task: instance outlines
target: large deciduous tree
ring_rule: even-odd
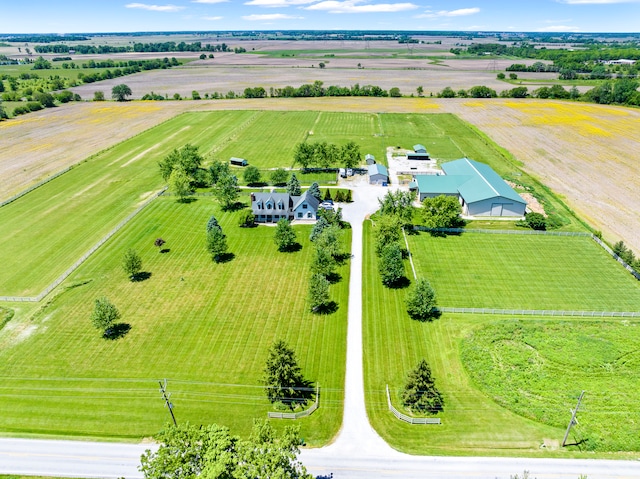
[[[328,307],[330,302],[329,289],[330,285],[329,282],[323,274],[317,273],[311,276],[309,283],[309,288],[308,295],[311,312],[317,313],[322,311]]]
[[[229,210],[234,208],[239,195],[238,181],[236,176],[229,174],[223,174],[218,180],[213,187],[212,191],[214,196],[220,203],[224,210]]]
[[[427,279],[419,278],[416,282],[413,288],[409,291],[406,302],[407,311],[413,319],[424,321],[434,317],[437,313],[436,304],[436,296],[435,291]]]
[[[375,221],[375,230],[374,228],[376,253],[379,257],[380,256],[384,247],[388,245],[399,241],[402,233],[401,225],[399,219],[394,215],[386,215],[381,217]]]
[[[435,386],[435,380],[432,376],[431,368],[423,358],[418,364],[415,369],[409,372],[405,386],[402,395],[402,401],[403,405],[413,411],[424,413],[436,413],[443,410],[444,406],[444,399],[442,395]]]
[[[168,426],[155,437],[160,446],[154,451],[148,450],[142,455],[140,469],[146,479],[192,479],[196,477],[211,479],[256,479],[279,478],[312,479],[298,459],[300,439],[298,426],[286,426],[282,434],[278,436],[267,420],[255,421],[252,433],[247,441],[231,434],[228,428],[214,424],[206,426],[198,426],[187,423],[183,425]]]
[[[194,181],[196,174],[202,163],[203,159],[198,150],[198,147],[190,144],[185,144],[183,147],[175,149],[168,154],[165,158],[158,163],[162,177],[167,182],[173,170],[182,169],[192,183]]]
[[[263,373],[263,383],[265,386],[265,392],[270,402],[281,402],[287,404],[293,404],[300,401],[305,395],[304,389],[307,383],[302,374],[301,369],[297,362],[296,356],[294,350],[288,347],[284,340],[276,340],[269,349],[268,356]]]
[[[130,87],[125,84],[121,84],[113,87],[112,90],[112,98],[117,101],[121,102],[126,101],[128,97],[132,95],[132,91],[131,91]]]
[[[455,228],[462,224],[460,217],[462,210],[459,200],[454,196],[440,195],[432,198],[425,198],[422,203],[423,205],[423,221],[425,225],[430,228]]]
[[[389,191],[382,199],[378,199],[380,207],[380,215],[395,215],[404,224],[408,224],[412,221],[415,208],[412,203],[415,199],[416,193],[411,191],[405,191],[397,190],[394,192]]]
[[[277,186],[281,186],[286,184],[288,180],[289,174],[284,168],[278,168],[272,172],[270,176],[270,180],[272,185]]]
[[[393,242],[381,248],[382,249],[379,261],[379,270],[383,284],[388,287],[396,287],[401,281],[405,277],[404,272],[404,267],[401,248],[397,242]]]
[[[191,194],[191,181],[189,177],[182,167],[178,167],[173,170],[170,175],[168,180],[169,190],[178,197],[178,202],[186,202],[187,197]]]
[[[257,167],[253,165],[248,165],[245,169],[243,173],[243,178],[245,182],[249,185],[253,185],[261,183],[261,175],[260,171]]]

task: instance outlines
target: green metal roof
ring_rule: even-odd
[[[439,194],[459,194],[468,204],[496,197],[504,197],[517,203],[526,204],[524,200],[496,173],[488,165],[465,158],[442,164],[442,169],[446,174],[442,176],[419,175],[415,177],[420,193]]]
[[[420,152],[421,149],[422,151],[426,153],[427,151],[425,146],[421,144],[417,144],[413,146],[414,152]]]

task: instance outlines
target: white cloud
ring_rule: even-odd
[[[472,15],[476,14],[480,12],[480,8],[476,7],[471,8],[466,8],[454,10],[446,11],[448,10],[443,10],[435,12],[433,11],[428,11],[423,14],[417,15],[416,18],[432,18],[451,17],[455,17]]]
[[[554,25],[550,26],[537,29],[536,31],[541,32],[577,32],[581,30],[577,27],[575,26],[559,25]]]
[[[397,3],[361,4],[363,0],[348,0],[342,1],[330,0],[326,0],[319,3],[303,8],[310,10],[328,11],[330,13],[390,13],[415,9],[420,7],[412,3]]]
[[[225,17],[219,16],[206,16],[202,17],[203,20],[212,21],[217,21],[222,19]]]
[[[182,10],[186,7],[177,6],[173,5],[153,5],[138,3],[130,3],[125,6],[126,8],[139,9],[161,12],[177,12]]]
[[[301,17],[283,14],[253,14],[251,15],[243,16],[242,19],[250,21],[264,21],[283,20],[298,19],[302,19],[305,17]]]
[[[224,3],[230,1],[228,0],[192,0],[192,3],[211,4]]]
[[[302,5],[312,3],[317,0],[251,0],[243,4],[247,5],[256,6],[268,8],[278,8],[298,5]]]
[[[631,3],[639,3],[640,0],[556,0],[560,3],[568,4],[572,5],[595,4],[608,4]]]

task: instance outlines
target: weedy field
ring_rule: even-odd
[[[269,347],[275,339],[284,339],[296,352],[306,379],[321,384],[321,408],[303,423],[302,435],[309,444],[325,444],[337,431],[341,421],[345,356],[347,298],[349,263],[340,266],[341,281],[331,286],[331,297],[340,306],[335,314],[311,315],[307,302],[307,286],[313,248],[308,239],[311,226],[295,227],[303,249],[294,253],[278,253],[273,238],[274,229],[266,226],[246,229],[238,226],[239,213],[221,213],[209,197],[185,205],[170,198],[159,198],[76,271],[64,288],[28,318],[14,318],[26,327],[2,332],[4,346],[0,352],[0,375],[4,379],[0,393],[0,429],[5,432],[100,437],[138,438],[156,433],[170,418],[158,390],[158,381],[167,378],[177,420],[198,423],[218,422],[248,434],[254,417],[264,418],[270,408],[260,382]],[[96,298],[106,296],[123,313],[120,322],[130,328],[120,339],[107,340],[88,321]],[[213,212],[221,223],[234,258],[223,265],[213,263],[205,248],[205,225]],[[121,258],[127,248],[135,248],[143,259],[144,281],[131,282],[121,268]],[[167,240],[162,254],[153,243],[157,236]],[[350,245],[349,230],[344,231],[344,245]]]
[[[369,299],[364,302],[365,380],[368,413],[376,430],[394,447],[410,453],[463,455],[473,448],[474,454],[509,455],[564,455],[586,451],[639,451],[636,414],[639,405],[631,384],[638,379],[636,354],[640,343],[637,320],[608,320],[556,319],[446,313],[430,322],[413,321],[406,311],[407,289],[387,289],[380,281],[370,225],[365,226],[363,283]],[[587,238],[564,238],[466,233],[438,239],[423,235],[409,237],[419,277],[426,277],[435,288],[440,306],[486,306],[500,308],[562,309],[573,308],[587,310],[598,306],[637,311],[639,288],[637,282]],[[427,360],[446,402],[440,426],[411,426],[396,419],[387,409],[385,387],[389,384],[394,405],[405,413],[399,397],[408,373],[423,358]],[[589,398],[569,439],[570,449],[559,449],[570,416],[569,411],[584,388]],[[414,278],[407,263],[406,277]]]

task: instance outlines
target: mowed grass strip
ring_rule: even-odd
[[[489,320],[490,316],[460,315],[446,314],[431,323],[411,320],[405,308],[406,289],[390,289],[383,287],[379,276],[377,261],[374,251],[371,225],[365,222],[364,239],[363,289],[364,293],[363,316],[365,390],[368,414],[373,426],[390,445],[399,450],[414,454],[481,455],[536,455],[541,453],[540,445],[546,438],[561,439],[563,430],[526,419],[496,404],[474,385],[464,367],[459,354],[460,341],[473,330]],[[385,388],[388,383],[392,393],[392,400],[398,409],[405,412],[400,403],[399,394],[404,385],[407,374],[424,357],[432,368],[437,387],[445,397],[445,411],[437,416],[442,419],[442,425],[411,425],[396,419],[388,409]],[[410,268],[406,265],[406,275],[410,276]]]
[[[583,311],[619,311],[640,312],[640,284],[590,238],[582,237],[465,233],[459,236],[433,237],[426,233],[408,236],[409,244],[418,276],[427,278],[435,288],[440,306],[454,307]]]
[[[79,286],[66,290],[33,316],[31,332],[0,352],[0,406],[3,410],[0,429],[13,432],[104,437],[138,438],[156,433],[170,418],[158,391],[158,380],[167,378],[177,419],[194,423],[222,423],[243,434],[249,433],[254,418],[263,418],[271,408],[259,383],[269,347],[275,339],[285,339],[296,351],[306,379],[322,384],[321,408],[310,417],[300,421],[303,437],[312,446],[327,442],[339,429],[342,413],[349,264],[341,266],[342,281],[331,287],[331,297],[340,305],[337,312],[328,316],[308,313],[307,285],[313,248],[308,239],[311,226],[295,226],[302,249],[294,254],[278,253],[273,238],[274,229],[266,226],[244,229],[237,226],[240,213],[221,213],[209,198],[182,205],[171,198],[159,198],[70,277],[69,284]],[[113,341],[103,339],[88,321],[96,297],[107,296],[122,312],[122,321],[132,327],[124,337]],[[205,224],[214,212],[228,237],[229,249],[236,257],[228,263],[214,264],[205,249]],[[121,269],[121,257],[126,249],[135,248],[143,258],[143,270],[151,275],[144,281],[131,283]],[[169,252],[161,254],[152,244],[157,237],[162,237]],[[350,244],[349,231],[345,232],[344,245]]]

